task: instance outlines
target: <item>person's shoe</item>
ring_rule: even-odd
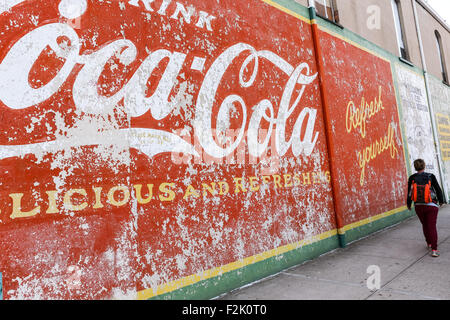
[[[433,249],[432,248],[431,244],[427,244],[427,249],[429,250]]]
[[[432,250],[431,256],[434,257],[439,257],[440,255],[439,251],[437,250]]]

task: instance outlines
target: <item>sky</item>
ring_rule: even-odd
[[[425,0],[436,12],[445,22],[446,20],[447,25],[450,26],[450,0]]]

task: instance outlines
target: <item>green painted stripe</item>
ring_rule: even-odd
[[[348,230],[343,234],[335,235],[320,241],[315,242],[290,251],[222,274],[167,293],[150,298],[150,300],[183,300],[210,299],[227,292],[253,282],[275,274],[281,271],[317,257],[326,252],[339,248],[339,238],[345,242],[342,243],[349,243],[362,238],[372,233],[407,219],[414,215],[413,211],[404,210],[377,220]],[[399,63],[399,57],[392,54],[377,45],[346,29],[342,29],[330,22],[320,17],[314,17],[317,24],[342,37],[363,47],[377,55],[383,57],[391,62],[391,65]],[[288,13],[292,11],[293,15],[297,14],[308,21],[310,16],[307,8],[291,0],[261,0],[269,4],[273,3],[280,5],[288,10],[282,10]],[[407,66],[419,72],[423,72],[423,70],[415,66],[411,67]],[[395,75],[393,81],[397,84]]]
[[[235,289],[275,274],[289,268],[318,257],[323,254],[339,248],[339,237],[341,237],[347,244],[362,238],[372,233],[380,230],[409,218],[414,215],[413,211],[404,210],[395,214],[355,228],[346,231],[345,235],[335,235],[331,237],[267,259],[223,274],[219,276],[198,282],[192,285],[157,296],[151,298],[150,300],[201,300],[210,299],[231,291]]]
[[[300,264],[339,247],[338,236],[336,235],[325,239],[262,261],[228,272],[216,277],[201,281],[189,286],[161,295],[152,298],[149,300],[199,300],[210,299],[231,291],[235,289],[275,274],[286,269]]]
[[[290,11],[303,17],[304,19],[309,20],[309,15],[308,8],[292,0],[260,0],[262,1],[272,5],[274,4],[279,5]],[[282,10],[285,11],[286,13],[286,10]]]
[[[345,240],[347,244],[365,237],[370,234],[388,227],[400,222],[411,217],[415,215],[414,210],[408,211],[410,210],[404,210],[392,215],[388,216],[384,218],[352,229],[346,231],[345,236]]]

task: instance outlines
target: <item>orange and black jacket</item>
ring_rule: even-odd
[[[434,174],[423,172],[419,173],[416,173],[410,176],[408,180],[408,189],[407,204],[408,208],[410,208],[412,203],[412,201],[410,193],[411,193],[412,181],[414,180],[416,183],[426,185],[428,182],[431,177],[431,186],[433,189],[437,197],[437,201],[432,201],[436,203],[439,202],[440,205],[444,203],[443,194],[438,182]]]

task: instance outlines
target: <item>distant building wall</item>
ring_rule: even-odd
[[[394,20],[394,15],[391,3],[391,0],[337,0],[335,1],[339,15],[339,24],[366,39],[395,55],[399,56],[398,44]],[[430,73],[439,78],[442,78],[440,63],[436,46],[435,30],[437,30],[442,37],[443,49],[446,61],[447,75],[450,71],[450,30],[448,26],[444,26],[442,22],[432,13],[432,9],[422,2],[414,0],[416,4],[424,51],[427,65]],[[420,52],[419,43],[414,14],[413,5],[413,1],[409,0],[399,0],[401,18],[410,62],[419,68],[423,68]],[[376,15],[379,11],[379,19],[380,23],[379,27],[373,27],[372,21]],[[307,1],[295,0],[303,5],[307,5]]]
[[[440,182],[440,178],[439,165],[437,159],[432,124],[423,74],[417,69],[413,69],[409,68],[403,64],[397,63],[395,67],[398,84],[398,90],[401,102],[400,102],[407,143],[409,159],[409,163],[412,165],[413,161],[420,158],[425,160],[427,171],[435,174]]]
[[[350,30],[385,49],[395,55],[398,55],[398,51],[397,40],[395,36],[395,27],[392,12],[389,1],[386,5],[387,0],[370,0],[366,1],[350,0],[336,1],[339,11],[339,23]],[[375,6],[381,9],[380,14],[380,27],[371,29],[369,28],[368,21],[371,11],[367,11],[371,6]]]
[[[450,73],[450,29],[445,27],[440,23],[421,5],[417,5],[418,17],[420,22],[423,46],[428,72],[442,81],[442,75],[439,55],[436,42],[435,31],[438,31],[442,38],[443,52],[446,65],[446,71],[448,76]]]
[[[441,154],[443,162],[443,169],[445,177],[444,181],[447,185],[447,190],[450,190],[450,87],[442,83],[440,79],[433,76],[427,75],[430,87],[431,97],[434,113],[439,140],[439,150]]]

